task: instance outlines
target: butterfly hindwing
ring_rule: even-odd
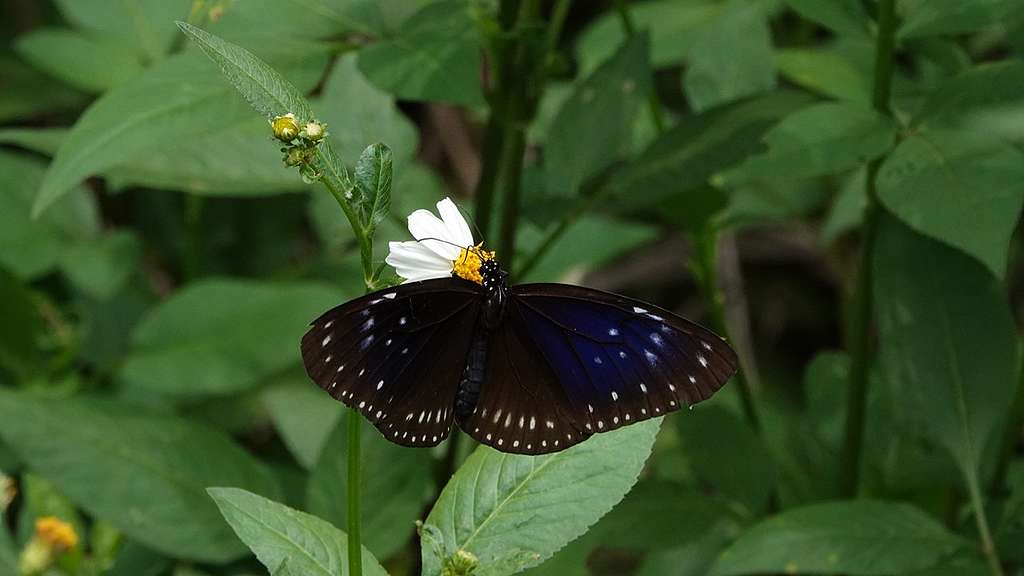
[[[462,374],[482,301],[482,292],[473,284],[457,279],[444,278],[407,284],[375,292],[332,309],[313,322],[302,341],[302,354],[307,373],[323,389],[370,420],[389,440],[408,446],[433,446],[448,436],[454,418],[453,407],[456,390]]]
[[[512,287],[512,304],[520,310],[518,315],[509,315],[506,322],[519,323],[518,332],[528,334],[571,406],[574,420],[581,422],[585,432],[602,432],[673,411],[684,405],[691,405],[709,397],[722,386],[737,369],[737,359],[732,349],[713,333],[668,311],[611,293],[561,284],[531,284]]]
[[[585,429],[585,421],[578,418],[564,387],[559,384],[558,377],[545,360],[536,342],[524,329],[527,325],[523,322],[514,320],[520,313],[517,303],[513,301],[508,304],[505,319],[501,326],[487,336],[487,357],[485,377],[480,396],[472,413],[461,425],[464,431],[478,441],[505,452],[525,454],[541,454],[561,450],[584,440],[592,434]]]

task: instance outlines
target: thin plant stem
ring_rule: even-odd
[[[876,183],[877,173],[883,159],[879,158],[869,163],[866,184],[867,205],[862,230],[862,244],[854,294],[848,344],[851,361],[844,440],[841,456],[842,493],[848,497],[855,497],[859,488],[871,355],[871,327],[873,315],[873,297],[872,262],[879,217]],[[896,28],[895,0],[880,0],[878,8],[878,29],[876,45],[872,102],[875,109],[882,114],[891,115],[890,103]]]
[[[204,266],[202,234],[202,215],[206,199],[197,194],[186,194],[184,200],[185,204],[184,209],[185,233],[186,234],[183,273],[185,281],[193,280],[201,276]]]
[[[977,474],[974,470],[965,475],[969,496],[973,510],[977,528],[981,539],[981,548],[993,576],[1005,576],[991,533]],[[973,468],[977,470],[977,463],[972,463]]]
[[[351,409],[347,415],[347,435],[348,439],[347,454],[347,544],[349,576],[362,576],[361,516],[360,495],[361,481],[361,444],[360,439],[362,417],[357,410]],[[355,211],[345,198],[345,191],[340,188],[347,184],[340,179],[347,180],[347,175],[343,174],[337,179],[326,174],[319,180],[333,195],[348,220],[359,245],[366,292],[372,291],[376,284],[376,272],[373,266],[373,252],[370,232],[362,226]]]
[[[709,315],[712,328],[721,335],[729,336],[725,318],[724,298],[718,284],[718,278],[716,266],[718,241],[719,237],[717,227],[709,224],[704,230],[693,236],[693,248],[691,260],[691,267],[698,281],[698,285],[709,308]],[[733,378],[738,390],[744,416],[754,433],[761,434],[761,421],[755,405],[752,389],[741,368]]]
[[[347,416],[348,423],[347,434],[348,445],[347,472],[347,521],[348,543],[348,564],[350,576],[362,576],[362,561],[360,532],[361,528],[360,493],[361,472],[360,468],[361,430],[361,422],[362,418],[356,410],[352,409]]]

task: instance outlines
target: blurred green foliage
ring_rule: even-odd
[[[407,239],[404,217],[449,195],[457,198],[520,280],[581,282],[649,299],[726,331],[743,356],[743,375],[695,410],[623,428],[551,456],[522,458],[451,441],[435,450],[400,448],[368,429],[361,436],[363,573],[689,576],[703,574],[1017,574],[1024,569],[1024,392],[1020,363],[1021,274],[1018,226],[1024,195],[1024,8],[1020,0],[667,0],[581,2],[565,0],[5,0],[0,59],[0,576],[19,574],[39,518],[55,516],[74,529],[80,544],[54,557],[45,575],[202,576],[348,574],[346,454],[351,414],[307,381],[297,345],[310,319],[393,275],[381,265],[388,241]],[[343,213],[328,192],[285,167],[265,118],[289,112],[327,123],[329,137],[315,149],[328,186],[355,194]]]

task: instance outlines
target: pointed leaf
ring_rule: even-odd
[[[457,0],[429,3],[406,20],[394,36],[370,45],[360,51],[358,64],[360,69],[372,83],[401,99],[412,100],[440,101],[471,106],[482,104],[484,100],[480,85],[480,41],[476,26],[470,14],[471,5]]]
[[[997,277],[1002,278],[1006,271],[1008,248],[1024,202],[1024,154],[1012,146],[979,134],[965,132],[923,131],[903,140],[887,159],[879,171],[877,181],[879,199],[884,206],[913,229],[962,250],[980,261]]]
[[[548,131],[544,168],[547,193],[553,196],[574,196],[585,181],[599,172],[628,151],[634,119],[648,92],[650,75],[647,34],[642,34],[627,40],[616,52],[578,86],[559,110]]]
[[[745,97],[773,89],[776,84],[775,71],[772,56],[772,41],[763,5],[758,2],[748,2],[744,0],[730,0],[718,17],[705,28],[692,47],[688,59],[690,64],[685,74],[684,85],[686,95],[693,108],[700,111]]]
[[[794,180],[835,173],[856,167],[884,153],[891,145],[895,137],[896,127],[892,121],[863,105],[851,103],[827,103],[813,105],[789,115],[765,134],[764,140],[768,147],[768,151],[747,159],[744,163],[717,176],[716,184],[733,187],[759,180]]]
[[[436,576],[438,567],[458,551],[468,552],[479,560],[478,576],[497,576],[516,573],[538,564],[581,534],[622,499],[635,482],[648,455],[661,422],[661,418],[636,424],[610,433],[599,434],[580,444],[558,453],[536,457],[506,454],[481,446],[472,454],[446,486],[427,519],[424,529],[423,562],[426,576]]]
[[[220,67],[222,73],[254,109],[269,120],[277,116],[293,112],[301,124],[316,119],[314,112],[300,91],[289,81],[265,62],[248,50],[184,22],[178,22],[179,28],[200,46],[203,52]],[[320,167],[331,181],[342,190],[351,190],[351,184],[347,171],[331,147],[329,139],[325,139],[315,148]]]
[[[192,421],[166,415],[148,414],[133,408],[78,399],[48,400],[0,390],[0,434],[34,472],[54,483],[69,498],[92,515],[110,522],[129,537],[170,556],[223,564],[244,555],[244,551],[204,492],[209,485],[241,486],[275,497],[279,490],[270,472],[259,462],[220,433]]]
[[[784,0],[788,5],[802,16],[820,24],[839,34],[845,34],[862,37],[867,37],[870,32],[870,19],[859,0]]]
[[[999,438],[999,426],[1004,423],[1015,391],[1018,350],[1014,324],[1002,285],[974,259],[916,233],[889,216],[882,221],[875,251],[875,280],[881,361],[886,384],[900,389],[904,411],[921,415],[928,435],[948,450],[970,483],[977,482],[981,457],[989,444]]]
[[[89,92],[102,92],[135,77],[143,71],[143,65],[135,54],[124,50],[122,45],[99,38],[87,36],[70,30],[55,28],[39,28],[19,37],[15,44],[15,50],[23,58],[37,67],[77,88]]]
[[[820,504],[788,510],[766,520],[750,529],[722,553],[710,573],[717,576],[770,573],[876,575],[902,574],[932,566],[967,543],[947,530],[942,525],[916,508],[905,504],[860,500]]]
[[[353,201],[360,213],[360,219],[366,228],[373,229],[389,214],[392,180],[392,156],[391,151],[385,144],[375,143],[365,149],[355,167],[355,177],[358,193],[354,196]]]
[[[300,362],[298,344],[310,321],[324,310],[336,304],[340,298],[336,290],[327,285],[311,283],[274,284],[237,280],[211,279],[189,285],[147,313],[132,335],[132,349],[121,370],[121,378],[130,385],[171,395],[194,397],[223,394],[248,388],[277,372]]]
[[[286,574],[301,574],[311,576],[345,576],[349,574],[347,560],[347,536],[328,522],[244,490],[235,488],[209,488],[208,493],[240,539],[249,546],[263,565],[273,573],[281,573],[282,565],[287,562]],[[367,576],[388,576],[370,552],[363,548],[362,553],[363,574]]]

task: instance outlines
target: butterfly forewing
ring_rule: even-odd
[[[588,432],[600,432],[620,427],[636,421],[658,416],[705,399],[719,389],[737,369],[737,358],[731,348],[712,332],[662,309],[617,295],[579,287],[557,284],[533,284],[512,287],[513,301],[522,313],[508,317],[507,321],[520,324],[518,331],[529,334],[550,370],[572,405],[576,418]]]
[[[526,330],[527,322],[513,320],[520,315],[519,305],[512,300],[507,310],[505,322],[488,336],[487,366],[481,395],[473,412],[460,427],[478,441],[505,452],[525,454],[541,454],[561,450],[586,439],[591,433],[585,429],[586,420],[578,417],[578,411],[571,402],[566,388],[560,384],[557,375],[546,361],[536,342]]]
[[[317,319],[303,338],[302,353],[306,371],[313,380],[335,398],[359,411],[389,439],[400,444],[414,446],[436,445],[448,435],[453,421],[453,407],[456,389],[462,374],[482,301],[482,293],[472,284],[457,279],[439,279],[408,284],[376,292],[334,308]]]

